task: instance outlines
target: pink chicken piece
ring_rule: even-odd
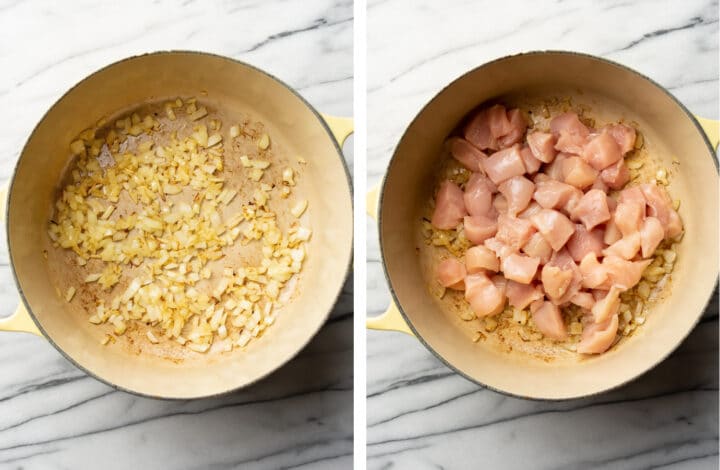
[[[587,142],[590,131],[579,119],[576,113],[568,112],[551,119],[550,125],[552,134],[557,137],[557,142],[555,148],[563,152],[574,154],[580,154]]]
[[[495,286],[499,289],[503,298],[503,308],[505,305],[505,301],[507,289],[507,285],[508,281],[503,275],[498,274],[491,276],[491,280]]]
[[[464,194],[460,187],[447,179],[441,183],[436,198],[436,206],[431,221],[432,225],[437,228],[446,230],[455,228],[458,224],[467,214],[464,202]]]
[[[513,253],[502,260],[502,270],[505,278],[522,284],[529,284],[534,277],[539,265],[540,259],[514,253]]]
[[[490,131],[494,138],[498,140],[512,131],[513,127],[509,119],[506,109],[503,105],[496,104],[487,109]]]
[[[467,169],[473,172],[478,172],[482,171],[481,161],[487,158],[487,156],[484,152],[465,139],[458,137],[452,137],[445,142],[446,148],[450,151],[451,155]]]
[[[624,189],[620,191],[618,199],[618,203],[626,203],[635,204],[644,207],[646,203],[645,197],[641,188],[637,186],[633,186]]]
[[[611,245],[622,238],[622,234],[612,218],[606,223],[605,230],[603,240],[606,245]]]
[[[483,168],[492,181],[497,185],[514,176],[520,176],[525,174],[525,166],[522,158],[520,154],[520,145],[513,146],[496,152],[489,156],[488,159],[483,161]]]
[[[612,165],[604,169],[600,173],[600,182],[607,186],[609,188],[617,190],[625,186],[630,181],[630,172],[623,158]]]
[[[546,295],[552,300],[560,300],[567,292],[573,279],[573,271],[569,269],[563,269],[559,267],[546,264],[541,271],[541,281]]]
[[[521,250],[529,256],[534,257],[539,259],[541,264],[547,263],[550,259],[553,252],[552,248],[543,235],[536,231],[523,246]]]
[[[601,190],[593,189],[586,192],[574,207],[571,212],[572,219],[581,221],[585,226],[587,230],[591,230],[596,226],[609,220],[611,216],[608,206],[607,195]]]
[[[526,208],[532,199],[535,188],[534,183],[523,176],[514,176],[499,185],[497,190],[504,196],[508,203],[507,211],[510,216],[515,216]]]
[[[465,279],[465,298],[478,318],[494,315],[500,312],[504,307],[506,299],[503,291],[484,273],[469,274]]]
[[[557,155],[553,162],[545,166],[544,171],[545,179],[550,179],[562,182],[564,178],[563,175],[563,162],[574,155],[563,153],[562,152],[557,154]]]
[[[498,272],[500,268],[500,264],[498,259],[494,252],[488,248],[482,245],[469,247],[465,254],[465,260],[467,273],[474,274],[485,270],[494,272]]]
[[[566,245],[567,249],[574,261],[579,262],[589,253],[593,253],[597,256],[601,256],[605,245],[603,241],[604,233],[602,229],[596,228],[590,231],[587,230],[583,224],[576,224],[576,228],[575,233],[571,236]]]
[[[529,147],[534,157],[541,162],[546,163],[552,162],[557,154],[555,147],[556,140],[552,133],[536,132],[528,133],[527,142]]]
[[[629,261],[621,257],[613,255],[606,255],[603,259],[602,266],[607,273],[611,285],[617,286],[624,290],[628,290],[635,286],[639,282],[646,267],[650,264],[652,260],[633,261]]]
[[[463,133],[465,138],[476,147],[482,150],[490,149],[495,150],[499,149],[498,145],[497,138],[493,136],[490,126],[490,116],[489,109],[483,109],[475,114],[468,123],[465,128]]]
[[[639,233],[637,231],[622,238],[603,250],[603,255],[614,255],[631,261],[638,253],[641,247],[641,238]]]
[[[660,243],[664,238],[665,232],[660,221],[654,217],[648,217],[643,221],[639,232],[640,234],[641,254],[643,258],[649,258],[655,251]]]
[[[595,253],[589,252],[580,262],[579,267],[582,277],[582,286],[586,288],[594,289],[604,285],[608,278],[608,274],[605,266],[604,266],[599,262]]]
[[[492,203],[494,212],[495,210],[496,216],[500,213],[506,213],[508,209],[508,203],[505,197],[501,194],[496,194],[493,199]]]
[[[507,283],[506,294],[509,304],[514,307],[521,310],[524,309],[533,302],[543,298],[543,294],[539,288],[531,284],[525,284],[516,282],[510,279]]]
[[[641,184],[640,188],[647,202],[647,215],[658,219],[665,229],[665,237],[674,238],[682,233],[683,227],[682,222],[679,216],[672,206],[672,202],[666,191],[654,184]]]
[[[613,215],[613,218],[616,225],[623,237],[629,236],[638,232],[645,215],[645,206],[632,202],[619,202]]]
[[[548,301],[544,301],[532,311],[532,317],[535,324],[539,331],[548,337],[557,340],[563,340],[567,338],[567,331],[561,314],[558,306]]]
[[[470,215],[488,215],[491,213],[493,192],[496,189],[494,184],[486,176],[481,173],[473,173],[465,186],[464,199],[464,204],[467,210]]]
[[[587,310],[591,310],[595,304],[595,299],[593,295],[588,292],[583,292],[581,291],[576,293],[571,297],[570,302],[575,305]]]
[[[486,247],[496,254],[496,255],[501,261],[510,255],[517,251],[497,238],[493,237],[484,241],[484,246]]]
[[[591,189],[597,189],[607,193],[610,189],[601,178],[597,178],[599,179],[596,179],[591,187]]]
[[[620,149],[623,156],[634,148],[636,139],[636,130],[629,126],[622,124],[611,124],[602,129],[612,136]]]
[[[498,140],[500,147],[505,148],[509,147],[521,141],[527,128],[527,123],[519,109],[515,108],[508,111],[507,114],[507,118],[509,122],[510,130],[500,138]]]
[[[593,185],[597,178],[598,178],[599,172],[581,158],[573,156],[563,160],[561,169],[562,167],[563,181],[579,189],[584,189]]]
[[[622,154],[620,148],[612,136],[605,132],[601,132],[590,139],[582,151],[582,157],[594,168],[599,171],[604,170],[615,163],[622,158]]]
[[[439,283],[444,287],[456,290],[464,290],[464,280],[467,274],[465,265],[455,258],[449,258],[440,262],[437,268],[437,274]]]
[[[599,300],[597,300],[591,311],[595,323],[603,323],[613,315],[617,314],[620,306],[620,297],[621,289],[615,286],[612,286],[607,294]]]
[[[479,215],[475,216],[467,216],[463,218],[464,231],[465,237],[472,243],[476,245],[482,244],[487,239],[494,236],[497,232],[498,228],[497,220],[483,215]]]
[[[519,250],[530,238],[535,231],[532,223],[525,219],[520,219],[501,213],[498,218],[498,229],[495,237],[500,241],[511,247],[515,250]]]
[[[535,157],[530,149],[527,145],[523,145],[520,150],[520,154],[526,169],[526,173],[531,175],[537,173],[543,163]]]
[[[541,206],[546,209],[557,209],[567,204],[570,199],[574,197],[581,197],[583,192],[571,185],[551,179],[543,181],[537,181],[535,185],[535,191],[532,198]]]
[[[563,214],[557,211],[549,209],[543,209],[531,217],[531,222],[545,238],[554,250],[560,250],[566,243],[575,231],[575,225]]]
[[[584,354],[601,354],[608,350],[613,343],[616,337],[619,322],[618,315],[614,315],[602,323],[592,323],[585,326],[582,334],[580,343],[578,343],[577,352]]]
[[[535,201],[531,201],[526,209],[518,214],[518,218],[529,219],[533,215],[537,213],[544,208]]]
[[[563,294],[555,298],[551,298],[550,300],[557,305],[565,305],[572,297],[576,293],[581,290],[583,277],[581,272],[578,266],[569,254],[566,248],[564,248],[559,251],[553,253],[550,260],[545,266],[556,267],[563,271],[569,271],[573,274],[569,285]]]

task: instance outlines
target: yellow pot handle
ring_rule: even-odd
[[[720,139],[720,121],[695,116],[695,117],[703,129],[707,137],[710,142],[713,149],[717,150]]]
[[[396,305],[392,301],[390,305],[383,314],[366,320],[366,327],[369,329],[389,331],[396,331],[405,333],[410,335],[414,335],[405,321]],[[379,186],[377,186],[367,192],[366,199],[366,210],[369,216],[377,221],[377,215],[379,191]]]
[[[26,310],[23,304],[21,303],[12,315],[4,318],[0,318],[0,331],[19,332],[25,332],[34,334],[42,337],[42,335]],[[0,222],[5,222],[5,212],[7,205],[7,186],[3,185],[0,189]]]
[[[321,113],[321,115],[330,129],[335,139],[341,148],[347,138],[354,130],[354,122],[352,118],[349,118],[333,116]]]

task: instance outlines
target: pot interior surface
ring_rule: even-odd
[[[285,363],[299,351],[320,328],[336,301],[349,266],[352,244],[352,212],[350,190],[346,170],[337,145],[319,116],[297,95],[281,83],[255,68],[222,57],[197,53],[174,52],[152,54],[124,60],[95,73],[73,88],[50,109],[29,139],[18,164],[9,195],[8,216],[8,239],[13,265],[21,293],[44,334],[69,358],[98,378],[129,391],[159,397],[188,398],[218,394],[252,383]],[[273,163],[267,172],[272,176],[289,166],[295,170],[297,184],[290,199],[275,206],[280,226],[289,224],[289,206],[297,199],[308,199],[308,208],[301,221],[313,230],[302,271],[295,278],[289,299],[278,313],[275,323],[244,349],[227,352],[212,349],[206,354],[194,353],[172,342],[150,343],[143,328],[129,331],[114,344],[102,345],[100,340],[113,329],[111,325],[92,326],[87,319],[95,307],[87,290],[81,289],[83,273],[68,250],[52,249],[47,232],[50,211],[70,159],[69,143],[82,131],[103,118],[110,119],[131,111],[145,109],[176,98],[194,97],[209,110],[210,116],[222,120],[225,139],[229,125],[250,121],[261,127],[271,138]],[[239,158],[247,149],[225,144],[225,174],[240,171]],[[256,254],[244,251],[228,253],[222,263],[239,267]],[[79,287],[74,302],[67,303],[62,297],[69,286]],[[251,199],[239,185],[237,202]],[[298,163],[301,156],[308,164]]]
[[[468,378],[498,390],[524,397],[552,399],[573,398],[601,392],[631,380],[658,363],[677,346],[697,322],[717,280],[718,179],[713,157],[701,132],[683,108],[664,90],[638,74],[618,65],[592,57],[569,53],[531,53],[501,59],[478,68],[461,77],[437,95],[411,123],[398,145],[384,181],[380,207],[380,235],[384,262],[393,293],[408,323],[425,344],[442,359]],[[472,342],[475,332],[481,329],[477,320],[469,322],[459,319],[457,304],[438,301],[434,266],[437,261],[437,251],[425,246],[421,234],[422,218],[430,198],[444,151],[443,143],[468,113],[482,103],[495,102],[537,110],[543,102],[554,99],[570,100],[573,107],[584,107],[587,115],[601,125],[622,120],[637,127],[643,135],[649,168],[672,168],[668,190],[673,198],[681,201],[680,213],[687,233],[677,247],[678,257],[671,279],[659,300],[648,307],[647,322],[600,357],[580,355],[568,351],[560,352],[548,341],[534,349],[512,333],[501,339],[489,333],[486,341]],[[674,157],[681,163],[672,165]]]

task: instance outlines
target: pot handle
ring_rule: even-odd
[[[694,116],[702,128],[707,137],[710,142],[713,149],[717,150],[720,139],[720,121],[711,119],[703,118],[698,116]]]
[[[42,335],[33,321],[22,303],[20,303],[13,314],[8,317],[0,318],[0,331],[17,332],[25,332],[34,334],[42,337]],[[0,189],[0,222],[5,222],[7,202],[7,186],[3,185]]]
[[[350,134],[354,132],[354,123],[353,118],[349,118],[333,116],[321,113],[323,119],[329,128],[338,144],[342,147],[345,141]]]
[[[385,312],[375,317],[366,319],[366,327],[369,329],[389,331],[396,331],[408,334],[414,336],[395,303],[391,301],[390,305]],[[377,215],[379,191],[379,186],[377,186],[367,192],[366,199],[366,209],[369,216],[377,221]]]

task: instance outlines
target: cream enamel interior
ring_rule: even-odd
[[[9,191],[8,206],[8,241],[12,262],[21,293],[40,328],[58,349],[87,371],[109,383],[136,393],[167,398],[190,398],[218,394],[244,386],[263,377],[292,358],[320,328],[332,308],[341,289],[349,266],[352,247],[352,208],[348,177],[335,141],[317,114],[300,98],[283,84],[255,68],[223,57],[189,52],[165,52],[131,58],[112,65],[90,76],[71,90],[51,108],[30,137],[22,153]],[[248,114],[263,122],[282,144],[288,156],[303,156],[308,162],[303,171],[303,193],[309,202],[309,223],[313,232],[297,291],[275,323],[259,340],[251,342],[246,350],[222,354],[193,354],[188,357],[170,360],[154,354],[137,354],[136,349],[100,345],[98,328],[88,323],[83,311],[67,309],[67,304],[57,297],[49,272],[60,269],[56,264],[49,266],[40,249],[46,239],[48,215],[61,176],[68,162],[68,144],[78,133],[103,117],[150,102],[178,96],[195,96],[216,106],[220,115],[226,117]]]
[[[592,57],[569,53],[531,53],[498,60],[471,71],[448,86],[427,105],[410,125],[399,143],[388,170],[382,190],[379,214],[381,244],[386,270],[394,295],[410,326],[425,344],[450,365],[473,380],[501,391],[528,398],[561,399],[585,396],[607,390],[633,379],[653,366],[675,349],[696,323],[716,283],[718,270],[718,176],[712,155],[700,131],[682,107],[662,89],[640,75],[620,66]],[[645,325],[604,355],[593,357],[566,355],[549,361],[501,348],[492,341],[472,343],[472,331],[449,309],[443,308],[428,292],[427,283],[431,275],[417,253],[419,213],[430,194],[443,141],[469,111],[489,99],[517,103],[544,96],[572,96],[575,102],[584,101],[592,107],[591,115],[606,121],[623,119],[637,122],[645,138],[648,149],[659,164],[671,167],[672,156],[677,156],[681,163],[669,189],[673,197],[682,201],[680,212],[687,232],[678,249],[678,257],[669,294],[652,308]]]

